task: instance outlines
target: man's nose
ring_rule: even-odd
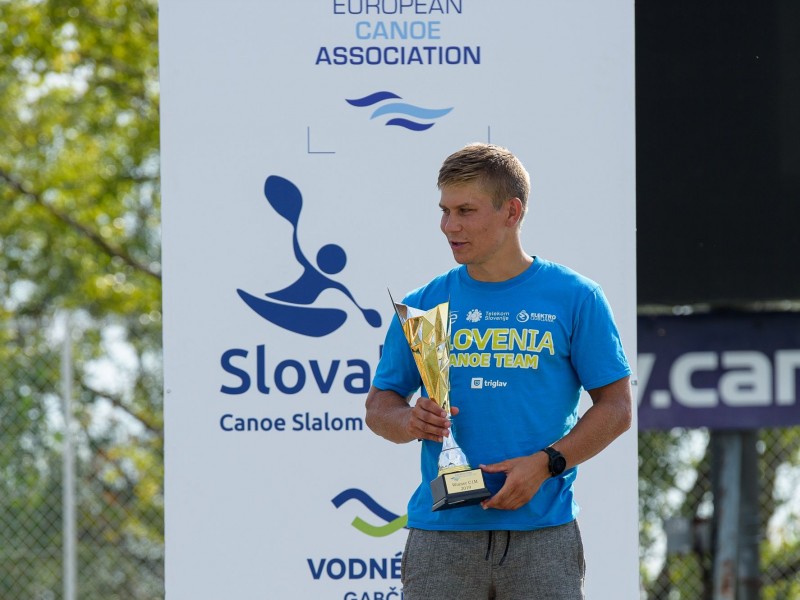
[[[442,218],[442,222],[441,226],[443,231],[447,232],[456,231],[460,228],[457,217],[456,219],[453,215],[447,215]]]

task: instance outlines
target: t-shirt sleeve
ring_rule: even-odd
[[[625,354],[611,308],[601,288],[598,286],[588,295],[579,308],[571,342],[571,361],[577,373],[582,386],[588,391],[611,383],[631,374],[631,370]]]
[[[421,379],[398,318],[394,316],[391,321],[385,340],[381,357],[372,384],[379,389],[393,391],[406,398],[421,386]]]

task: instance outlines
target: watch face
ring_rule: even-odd
[[[562,456],[557,456],[552,460],[551,465],[552,471],[554,475],[559,475],[565,470],[566,466],[566,459]]]

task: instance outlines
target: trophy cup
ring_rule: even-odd
[[[427,311],[396,303],[392,301],[424,385],[430,397],[451,417],[449,394],[450,340],[449,302],[443,303]],[[449,436],[443,437],[443,443],[438,462],[438,477],[430,482],[433,499],[433,511],[475,504],[491,495],[484,482],[482,471],[470,467],[466,456],[455,440],[453,426]]]

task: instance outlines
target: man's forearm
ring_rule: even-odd
[[[629,428],[631,424],[632,403],[629,378],[626,377],[608,386],[590,391],[594,403],[580,419],[572,431],[554,445],[567,459],[569,468],[575,466],[591,458],[603,450],[615,439]]]
[[[371,387],[366,400],[366,423],[371,430],[382,437],[396,443],[405,443],[417,439],[408,433],[408,427],[407,423],[411,409],[407,400],[395,392]]]

